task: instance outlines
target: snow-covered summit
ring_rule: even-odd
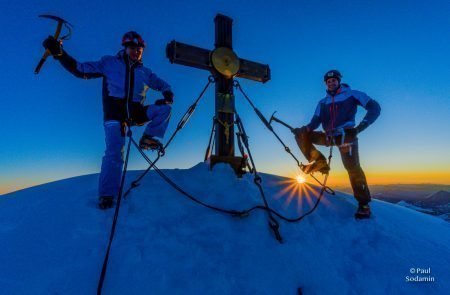
[[[299,223],[288,223],[280,220],[280,231],[285,243],[279,245],[267,225],[267,215],[263,210],[255,211],[245,218],[232,217],[212,211],[191,201],[172,188],[154,172],[150,172],[122,204],[104,286],[104,294],[295,294],[300,286],[304,294],[450,294],[450,223],[403,207],[379,201],[373,201],[372,206],[375,217],[369,220],[355,221],[353,215],[357,203],[347,194],[325,195],[316,211]],[[34,187],[0,197],[0,294],[95,294],[105,252],[114,210],[102,211],[96,208],[97,175],[86,175]],[[238,180],[227,165],[218,165],[210,172],[206,164],[200,164],[188,169],[163,170],[169,177],[191,194],[210,204],[223,208],[240,210],[262,204],[258,189],[249,174]],[[265,193],[272,208],[289,217],[294,217],[310,209],[317,197],[318,187],[289,183],[287,178],[261,173]],[[140,174],[138,170],[127,175],[128,184]]]

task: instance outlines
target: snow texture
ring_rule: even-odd
[[[122,204],[102,294],[297,294],[297,289],[302,288],[303,294],[450,294],[450,223],[400,206],[379,201],[371,202],[375,218],[357,221],[352,217],[357,206],[352,196],[340,192],[334,196],[326,194],[315,212],[298,223],[279,222],[284,244],[278,243],[268,227],[267,214],[261,210],[255,211],[245,218],[232,217],[212,211],[189,200],[164,182],[155,172],[150,172]],[[98,175],[87,175],[37,186],[0,197],[0,294],[95,294],[109,235],[114,210],[101,211],[96,207]],[[238,179],[227,165],[216,165],[212,172],[202,163],[186,170],[164,170],[167,175],[191,194],[210,204],[229,209],[243,209],[262,204],[259,192],[250,174]],[[303,189],[296,192],[287,190],[286,178],[262,173],[264,190],[272,208],[290,217],[306,212],[316,200],[318,188],[310,185],[308,195]],[[435,279],[431,282],[407,282],[407,277]],[[140,171],[131,171],[127,176],[127,184],[140,175]]]

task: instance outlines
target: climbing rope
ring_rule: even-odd
[[[257,172],[253,158],[248,143],[248,138],[241,120],[236,111],[236,124],[239,130],[237,133],[240,152],[244,155],[244,146],[247,151],[252,167],[251,172],[254,176],[254,183],[259,189],[264,206],[259,205],[245,210],[229,210],[210,205],[201,201],[188,193],[163,173],[155,164],[164,155],[164,151],[171,142],[179,130],[183,128],[190,118],[195,110],[199,101],[211,83],[215,82],[214,76],[209,76],[208,82],[199,96],[186,112],[178,124],[176,129],[165,146],[158,152],[158,157],[153,161],[145,154],[133,138],[130,125],[127,132],[128,142],[126,155],[119,192],[108,245],[103,264],[97,290],[97,295],[101,294],[106,273],[109,255],[116,228],[128,164],[131,142],[134,145],[149,165],[148,169],[139,177],[133,182],[131,186],[124,195],[125,196],[135,187],[139,185],[138,182],[146,175],[149,170],[153,168],[156,173],[175,189],[193,201],[203,206],[213,210],[234,216],[243,217],[248,216],[251,211],[259,209],[267,212],[269,220],[269,226],[274,233],[277,240],[281,243],[282,239],[279,230],[279,223],[273,215],[288,222],[298,222],[313,212],[318,206],[323,195],[329,189],[333,195],[335,192],[326,186],[328,175],[327,173],[322,184],[321,182],[321,190],[318,198],[312,209],[304,214],[296,218],[288,218],[270,208],[264,193],[262,186],[262,179]],[[238,81],[234,81],[234,86],[239,89],[264,124],[276,137],[281,143],[285,149],[297,162],[299,166],[302,165],[290,151],[290,150],[279,137],[262,114],[254,105],[242,89]],[[215,128],[216,119],[214,119],[207,152],[206,157],[209,153]],[[330,154],[328,158],[328,166],[331,162],[333,145],[330,145]]]
[[[251,100],[243,90],[240,84],[236,79],[234,82],[234,87],[239,90],[249,103],[257,115],[263,123],[274,135],[283,146],[285,151],[296,161],[297,165],[300,169],[305,166],[305,165],[300,162],[291,151],[289,147],[285,144],[274,130],[270,123],[264,116],[255,106]],[[319,181],[314,175],[310,174],[309,174],[321,187],[325,186],[325,191],[330,194],[334,195],[335,193],[334,191],[323,182]],[[291,129],[291,131],[294,129],[283,122],[283,126],[284,125]]]
[[[119,214],[121,200],[126,176],[129,157],[131,144],[132,140],[132,132],[130,127],[128,127],[127,138],[128,136],[128,142],[127,149],[122,175],[115,211],[113,219],[112,228],[111,228],[109,240],[106,253],[104,259],[101,273],[98,284],[97,290],[97,294],[99,295],[101,294],[107,268],[111,246],[114,238],[116,226]]]
[[[210,85],[211,84],[216,82],[215,76],[209,75],[207,83],[202,90],[197,98],[194,102],[188,109],[180,120],[175,131],[173,133],[166,144],[164,146],[162,150],[165,151],[172,141],[176,135],[187,123],[194,112],[200,100]],[[139,183],[146,174],[152,169],[154,164],[151,164],[139,177],[132,182],[130,188],[125,192],[124,197],[126,198],[130,191],[139,185]],[[151,163],[156,163],[165,154],[158,150],[158,155],[156,159]]]
[[[248,138],[241,120],[237,112],[235,110],[236,118],[236,124],[238,128],[241,139],[241,141],[245,147],[247,151],[252,167],[252,172],[254,176],[254,183],[258,188],[260,192],[261,197],[264,203],[264,207],[267,212],[269,219],[269,226],[274,233],[276,238],[281,244],[282,238],[279,232],[279,224],[277,220],[273,217],[271,208],[270,208],[261,185],[262,179],[257,172],[255,164],[249,147]]]

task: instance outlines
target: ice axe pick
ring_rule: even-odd
[[[55,32],[53,36],[55,39],[60,41],[69,39],[71,35],[71,31],[72,25],[63,19],[57,16],[51,15],[39,15],[39,17],[51,19],[57,21],[57,27]],[[34,72],[35,74],[39,73],[41,68],[45,62],[47,58],[51,55],[50,50],[46,49]],[[62,28],[63,24],[67,29],[69,33],[63,36],[64,37],[59,38]]]

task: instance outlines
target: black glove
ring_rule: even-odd
[[[355,128],[357,131],[357,133],[360,133],[368,127],[370,125],[367,122],[363,121]]]
[[[63,53],[62,46],[61,42],[57,40],[52,36],[50,36],[44,40],[42,44],[45,49],[48,49],[55,59],[56,58],[62,56]]]
[[[311,130],[306,126],[302,126],[301,128],[296,128],[292,131],[296,136],[300,136],[302,134],[307,133]]]
[[[162,93],[165,101],[165,104],[172,104],[173,102],[174,95],[172,91],[168,90],[167,90]]]
[[[356,128],[348,128],[350,129],[345,129],[345,136],[350,138],[352,139],[356,137],[359,132],[358,131]]]
[[[161,105],[165,105],[166,103],[165,99],[159,99],[155,101],[155,105],[159,105],[157,106]]]

